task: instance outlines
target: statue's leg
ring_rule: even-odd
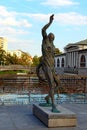
[[[47,80],[49,85],[50,90],[49,91],[49,96],[51,97],[52,107],[52,112],[58,112],[56,108],[56,106],[54,102],[54,95],[55,83],[53,74],[51,68],[48,66],[43,66],[43,69]]]
[[[54,76],[55,86],[56,84],[55,89],[55,93],[58,92],[58,88],[61,84],[60,85],[60,80],[59,76],[54,73]]]
[[[51,98],[52,106],[52,110],[53,112],[57,112],[57,111],[54,99],[55,89],[55,83],[52,71],[49,71],[48,74],[48,80],[50,89],[49,94]]]
[[[61,112],[56,108],[54,96],[55,92],[55,82],[54,77],[52,73],[52,71],[49,76],[49,80],[50,78],[49,83],[50,91],[50,95],[52,103],[52,112],[59,112],[57,113]]]
[[[51,99],[52,104],[54,104],[54,80],[52,72],[49,66],[47,66],[43,65],[43,70],[49,85],[50,90],[49,91],[49,95]]]
[[[52,112],[53,112],[57,110],[56,107],[54,97],[54,86],[50,86],[50,95],[52,103]]]

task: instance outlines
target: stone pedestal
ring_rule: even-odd
[[[36,104],[33,104],[33,114],[43,122],[46,126],[51,128],[51,127],[55,128],[53,127],[72,127],[76,126],[77,123],[76,114],[71,111],[67,109],[62,107],[59,105],[57,107],[60,112],[61,113],[55,113],[51,112],[51,107],[42,107]]]

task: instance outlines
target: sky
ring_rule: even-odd
[[[49,22],[49,19],[50,15],[54,14],[54,20],[52,24],[47,30],[47,34],[51,33],[50,32],[54,33],[55,37],[54,44],[57,49],[58,47],[60,51],[64,52],[64,48],[67,44],[71,43],[75,43],[79,41],[87,39],[87,0],[0,0],[0,37],[4,37],[7,38],[8,44],[8,50],[21,50],[30,54],[32,57],[36,55],[39,56],[43,55],[42,54],[41,49],[42,39],[41,30],[43,26]]]

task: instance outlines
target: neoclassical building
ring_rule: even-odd
[[[65,46],[64,51],[64,53],[56,56],[55,59],[55,68],[58,74],[67,74],[65,73],[71,74],[86,75],[87,75],[87,38],[86,40],[80,41],[76,43],[71,43]]]

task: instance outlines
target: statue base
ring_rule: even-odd
[[[53,109],[52,106],[52,104],[50,103],[40,103],[39,106],[46,107],[51,107],[52,109],[51,111],[56,113],[60,113],[60,112],[55,106]]]
[[[77,123],[76,114],[71,111],[67,109],[62,107],[59,105],[57,107],[60,112],[61,113],[54,113],[50,110],[53,108],[49,107],[43,107],[36,104],[33,104],[33,114],[43,122],[46,126],[51,128],[52,126],[52,128],[57,127],[75,127]]]

